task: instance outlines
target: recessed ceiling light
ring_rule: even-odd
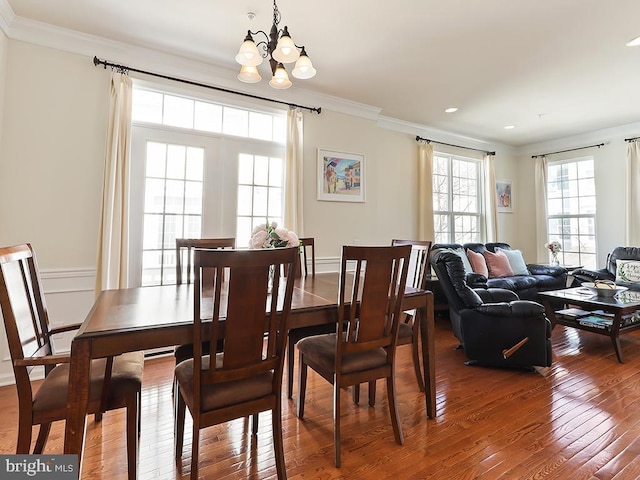
[[[506,130],[510,130],[515,128],[515,125],[508,125],[503,128]]]
[[[456,107],[448,107],[450,108],[446,108],[445,111],[447,113],[453,113],[457,111],[459,109]]]
[[[639,36],[635,38],[626,43],[626,46],[631,46],[629,47],[636,46],[640,46],[640,36]]]

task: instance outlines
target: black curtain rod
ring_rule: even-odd
[[[495,151],[491,152],[490,151],[486,151],[474,148],[457,145],[436,141],[420,137],[421,136],[416,136],[416,141],[424,141],[427,143],[435,143],[449,146],[459,148],[467,149],[484,153],[488,155],[495,155],[496,153]]]
[[[568,152],[597,147],[599,148],[605,145],[604,143],[599,143],[601,144],[597,144],[581,147],[559,151],[548,153],[536,155],[532,155],[531,159],[532,158],[542,157],[544,156],[551,155]]]
[[[197,82],[165,75],[142,70],[122,65],[112,63],[104,60],[100,60],[97,56],[94,56],[93,62],[95,66],[103,65],[106,70],[107,66],[117,70],[122,73],[126,73],[130,71],[178,82],[219,91],[270,102],[289,106],[291,108],[300,108],[308,110],[311,112],[321,113],[321,107],[309,107],[268,98],[241,92]]]
[[[634,138],[629,138],[625,139],[626,142],[630,142],[640,139],[640,137],[632,137]]]

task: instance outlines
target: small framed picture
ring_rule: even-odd
[[[498,212],[513,213],[513,201],[512,182],[509,180],[496,180],[497,208]]]
[[[323,201],[354,202],[365,202],[365,158],[363,154],[356,154],[327,150],[318,148],[317,165],[317,199]]]

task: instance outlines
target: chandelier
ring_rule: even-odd
[[[305,50],[305,46],[298,47],[291,38],[287,26],[282,30],[277,29],[280,22],[280,13],[274,0],[273,9],[273,22],[269,35],[261,30],[254,32],[249,29],[235,59],[242,66],[237,77],[240,81],[247,83],[258,83],[262,78],[257,68],[262,62],[264,58],[268,58],[270,64],[272,77],[268,84],[275,89],[288,89],[292,84],[283,64],[296,62],[292,72],[293,76],[299,79],[308,79],[314,77],[316,72]],[[261,34],[265,39],[256,43],[253,36]],[[248,13],[249,20],[256,16],[252,13]]]

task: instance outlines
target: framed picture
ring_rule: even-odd
[[[513,213],[513,205],[512,186],[512,182],[509,180],[497,180],[496,182],[497,208],[498,212]]]
[[[365,202],[365,155],[332,151],[318,148],[317,165],[317,199],[324,201],[355,202]]]

